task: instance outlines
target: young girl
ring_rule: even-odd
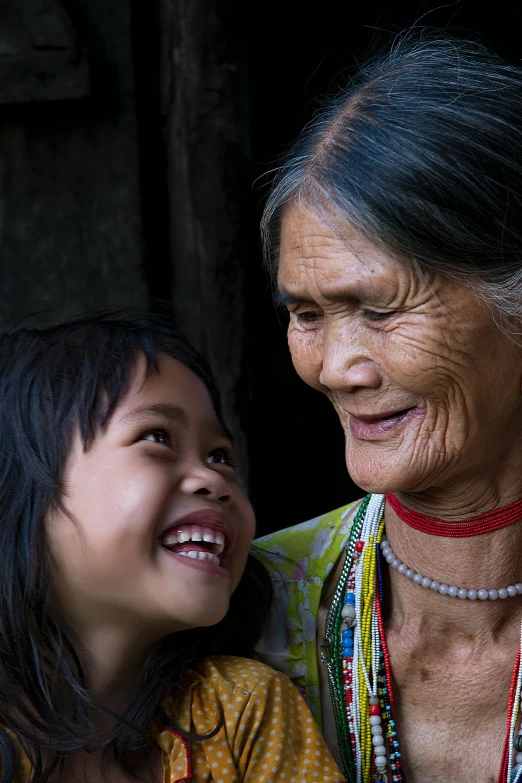
[[[222,421],[216,390],[204,361],[171,327],[151,318],[129,319],[97,315],[39,330],[22,329],[0,337],[0,781],[115,783],[132,780],[162,783],[240,783],[302,783],[308,781],[335,783],[342,779],[301,696],[284,676],[255,661],[224,653],[249,653],[257,638],[265,607],[267,590],[261,567],[247,558],[255,527],[252,509],[236,478],[232,442]]]

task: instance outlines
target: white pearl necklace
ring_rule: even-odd
[[[497,600],[522,594],[522,583],[499,588],[488,589],[484,588],[478,589],[468,589],[442,583],[421,574],[408,566],[399,559],[393,551],[387,539],[382,539],[381,548],[383,556],[390,566],[408,579],[424,588],[440,594],[461,599],[476,600]]]

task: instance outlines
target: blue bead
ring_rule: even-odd
[[[353,647],[344,647],[343,650],[343,655],[346,657],[353,657]]]
[[[344,599],[345,604],[355,605],[355,597],[354,593],[347,593],[345,596],[345,601]]]
[[[343,642],[347,640],[353,640],[353,630],[351,629],[347,629],[342,631],[341,637],[343,641]]]

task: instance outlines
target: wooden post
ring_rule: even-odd
[[[173,274],[172,299],[182,327],[210,362],[216,374],[223,400],[225,417],[234,434],[245,483],[247,458],[240,405],[246,403],[244,353],[245,265],[250,262],[246,257],[246,211],[243,207],[248,192],[246,126],[243,114],[244,94],[242,80],[244,61],[241,57],[241,5],[236,2],[213,0],[163,0],[163,67],[162,104],[169,163],[170,221]]]

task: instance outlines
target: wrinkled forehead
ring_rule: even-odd
[[[335,289],[341,283],[345,286],[348,281],[354,288],[376,284],[379,280],[392,282],[400,277],[411,276],[415,267],[406,257],[387,248],[369,238],[342,220],[338,213],[332,210],[328,213],[324,209],[319,213],[307,205],[293,203],[287,206],[282,216],[278,273],[277,277],[280,303],[287,303],[287,299],[300,294],[299,290],[306,281],[312,281],[323,290]]]

